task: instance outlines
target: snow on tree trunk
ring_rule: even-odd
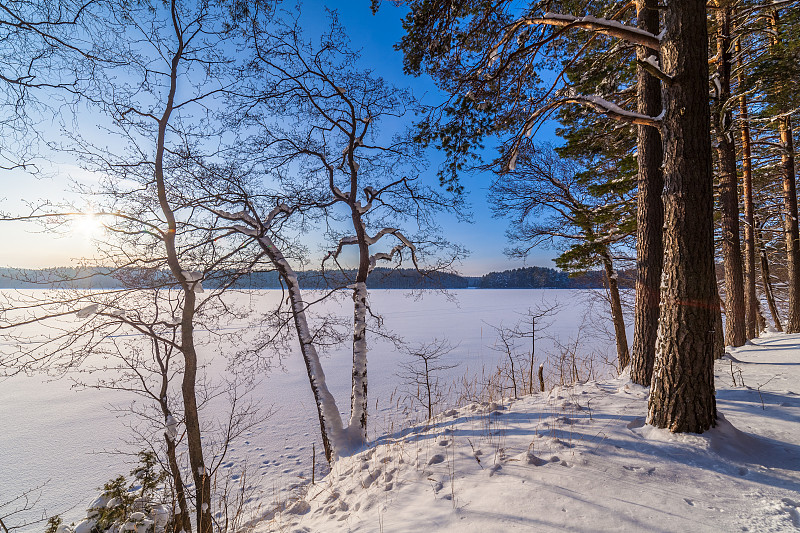
[[[665,220],[664,241],[664,263],[661,288],[661,306],[656,353],[647,423],[676,432],[703,432],[714,425],[716,414],[713,376],[715,313],[717,302],[714,266],[713,223],[713,181],[710,136],[710,118],[708,97],[707,22],[705,0],[672,0],[666,5],[665,32],[661,48],[664,70],[674,80],[664,86],[664,114],[662,134],[664,141]]]
[[[721,359],[725,354],[725,348],[726,344],[725,339],[725,325],[722,316],[722,301],[719,295],[719,289],[718,285],[715,285],[716,293],[716,304],[714,310],[715,314],[714,335],[714,359]]]
[[[367,294],[366,281],[355,282],[353,290],[354,312],[352,385],[351,400],[351,414],[349,424],[349,430],[352,438],[356,438],[357,427],[360,432],[360,437],[366,442],[367,416],[367,351],[366,336]]]
[[[639,125],[637,139],[638,182],[637,205],[637,273],[635,297],[634,332],[630,369],[631,381],[646,386],[650,385],[654,362],[659,314],[659,295],[663,256],[663,203],[662,199],[663,185],[662,163],[663,154],[660,130],[651,126]],[[637,112],[645,115],[658,116],[662,109],[660,80],[647,73],[644,67],[637,65]],[[645,0],[636,4],[639,9],[637,16],[639,28],[653,34],[659,34],[658,0]],[[641,46],[637,51],[637,58],[644,59],[656,53]]]
[[[316,403],[323,445],[327,461],[331,463],[339,454],[345,454],[349,449],[349,445],[344,436],[341,416],[334,398],[328,389],[323,370],[308,323],[305,304],[296,274],[282,253],[268,237],[264,236],[258,241],[286,283],[292,309],[292,314],[309,380],[310,386]]]

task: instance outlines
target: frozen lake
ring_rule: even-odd
[[[36,512],[62,515],[67,523],[85,517],[85,506],[97,496],[97,488],[116,475],[130,473],[132,460],[127,456],[112,452],[119,450],[135,453],[139,449],[125,443],[132,438],[128,426],[136,421],[132,415],[112,410],[111,405],[127,405],[132,398],[116,391],[74,390],[70,379],[46,379],[39,376],[19,376],[0,381],[0,503],[23,490],[43,485]],[[594,329],[608,321],[602,303],[595,301],[592,309],[590,292],[573,290],[456,290],[445,294],[430,292],[418,300],[401,290],[374,290],[370,292],[372,309],[384,318],[386,329],[414,344],[444,338],[457,347],[445,358],[447,363],[459,363],[444,379],[449,382],[494,371],[507,356],[497,350],[497,333],[490,325],[511,327],[518,323],[528,308],[557,302],[562,306],[536,344],[536,361],[546,363],[549,372],[557,341],[565,344],[574,341],[583,322],[579,352],[593,357],[598,378],[611,371],[601,360],[615,358],[613,343]],[[282,367],[261,374],[252,398],[261,406],[274,409],[273,415],[234,444],[224,464],[233,474],[247,464],[249,480],[261,488],[264,505],[281,496],[288,487],[311,477],[312,443],[316,441],[318,473],[324,458],[318,436],[318,421],[303,362],[296,352],[285,358]],[[371,438],[381,434],[403,422],[397,408],[402,384],[397,376],[400,363],[410,359],[391,344],[368,334]],[[342,411],[349,409],[351,358],[349,346],[329,350],[323,361],[329,386]],[[200,354],[209,376],[224,373],[226,362],[216,345],[201,347]],[[261,291],[247,296],[255,306],[266,308],[279,297],[278,291]],[[326,311],[339,312],[344,319],[353,315],[350,299],[324,303]],[[519,352],[530,352],[530,338],[519,341]],[[202,420],[214,419],[215,412],[201,412]],[[246,343],[248,336],[245,327],[240,338]]]

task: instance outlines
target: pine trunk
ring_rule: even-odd
[[[631,381],[646,386],[650,385],[653,368],[659,316],[660,285],[663,257],[663,241],[662,237],[664,209],[662,198],[663,186],[662,162],[663,158],[661,135],[657,128],[640,125],[638,129],[637,147],[638,151],[637,235],[636,247],[637,259],[637,270],[634,319],[634,333],[630,369]],[[637,68],[637,112],[655,117],[662,112],[660,80],[648,74],[640,64]],[[653,34],[659,34],[659,17],[656,0],[643,0],[638,3],[638,27]],[[642,60],[651,55],[659,56],[655,51],[640,46],[637,50],[637,57]]]
[[[602,257],[609,291],[612,319],[614,327],[618,360],[618,368],[620,372],[629,364],[630,359],[620,295],[619,291],[617,275],[613,268],[613,264],[609,255],[606,252]]]
[[[739,226],[739,212],[735,145],[732,130],[732,114],[729,106],[732,57],[730,38],[730,7],[717,9],[718,28],[717,39],[717,52],[718,58],[715,83],[717,92],[713,115],[713,119],[717,142],[717,152],[719,168],[722,241],[722,249],[724,265],[726,318],[725,333],[725,344],[735,347],[742,346],[746,341],[745,310],[742,259]]]
[[[743,186],[743,196],[745,216],[744,233],[745,280],[744,294],[745,298],[746,334],[747,338],[754,338],[759,335],[760,329],[758,325],[759,309],[759,304],[756,292],[756,271],[754,230],[755,229],[752,178],[752,164],[751,139],[749,125],[749,119],[746,96],[742,94],[739,104],[741,127]],[[739,81],[740,87],[743,83],[743,68],[741,58],[741,46],[738,39],[735,47],[738,59]]]
[[[780,134],[782,148],[781,163],[784,197],[784,221],[787,256],[787,268],[789,291],[789,304],[788,317],[786,333],[800,333],[800,236],[798,230],[798,208],[793,151],[792,127],[790,117],[785,117],[779,120]]]
[[[777,331],[782,332],[783,330],[772,287],[769,263],[766,249],[763,243],[760,227],[757,220],[755,220],[756,225],[755,230],[755,244],[758,248],[760,260],[762,285],[771,315]]]
[[[717,286],[717,303],[715,307],[715,315],[714,338],[715,345],[714,346],[714,359],[721,359],[725,354],[725,346],[726,346],[724,333],[725,329],[724,323],[722,317],[722,304]]]
[[[665,111],[663,120],[665,203],[664,260],[661,289],[661,310],[655,362],[649,404],[648,423],[675,432],[703,432],[714,425],[716,413],[714,391],[714,335],[717,300],[714,265],[713,220],[713,182],[708,94],[708,42],[705,0],[672,0],[667,5],[665,18],[666,30],[661,49],[664,71],[675,80],[663,89]]]

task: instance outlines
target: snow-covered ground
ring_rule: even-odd
[[[282,513],[269,512],[256,527],[256,531],[471,532],[544,531],[797,531],[800,525],[800,335],[771,334],[735,351],[715,364],[719,425],[702,435],[677,435],[645,425],[648,391],[623,379],[591,381],[512,401],[476,403],[442,413],[430,427],[421,425],[378,439],[377,446],[335,463],[331,474],[310,488],[304,498],[287,501]]]
[[[132,437],[127,425],[137,422],[129,413],[110,411],[109,404],[123,405],[134,399],[116,391],[73,390],[69,379],[49,380],[40,376],[20,376],[0,381],[0,503],[25,490],[45,484],[33,515],[61,513],[67,523],[83,518],[87,505],[97,497],[99,487],[113,477],[131,472],[133,458],[110,452],[119,449],[135,453],[140,447],[124,443]],[[563,307],[547,329],[537,335],[551,335],[566,343],[575,338],[587,312],[591,321],[603,323],[589,307],[586,291],[554,290],[456,290],[447,295],[431,292],[418,301],[405,291],[374,290],[370,297],[374,311],[384,317],[386,327],[413,344],[445,338],[458,347],[447,357],[447,362],[460,364],[443,377],[449,382],[466,375],[491,374],[506,356],[494,350],[497,337],[490,325],[514,326],[529,307],[560,301]],[[312,443],[316,442],[318,476],[324,467],[315,409],[302,360],[295,352],[283,360],[283,366],[261,376],[252,398],[262,406],[273,409],[274,415],[233,444],[221,471],[239,480],[246,464],[249,479],[258,490],[262,507],[269,508],[274,500],[284,500],[294,486],[311,478]],[[397,409],[402,387],[397,375],[400,363],[408,359],[390,344],[369,336],[369,365],[371,437],[378,437],[403,423]],[[331,350],[323,360],[327,381],[341,409],[349,409],[351,354],[346,346],[339,350]],[[226,362],[215,343],[200,348],[201,361],[210,377],[224,373]],[[582,347],[596,356],[595,371],[606,372],[610,369],[599,360],[614,353],[610,341],[586,338]],[[278,295],[277,291],[259,291],[245,296],[253,307],[267,309]],[[552,340],[540,338],[536,343],[537,364],[555,351]],[[326,303],[328,312],[340,309],[344,318],[352,317],[352,301]],[[206,422],[216,414],[207,410],[201,415]],[[530,339],[520,342],[520,351],[527,351]],[[243,323],[242,343],[247,343],[248,330]],[[41,525],[28,529],[37,532]]]

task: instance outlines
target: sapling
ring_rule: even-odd
[[[456,348],[444,340],[435,339],[428,343],[422,343],[406,351],[413,360],[399,364],[403,371],[397,376],[404,381],[409,388],[407,392],[409,399],[420,403],[427,411],[427,420],[432,419],[434,406],[441,400],[443,395],[441,390],[440,379],[437,373],[458,367],[458,363],[447,363],[442,359]]]

